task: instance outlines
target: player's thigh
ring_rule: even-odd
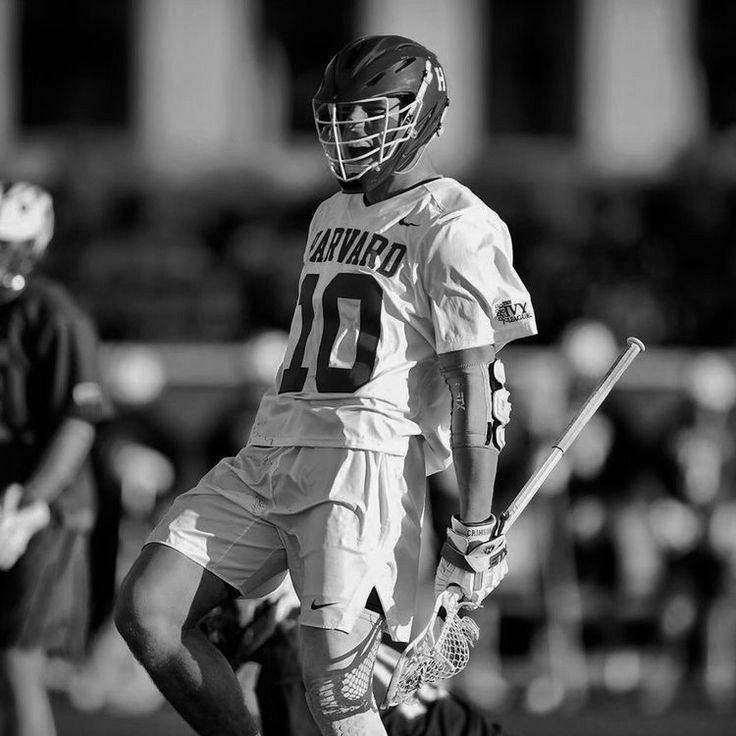
[[[367,687],[370,683],[370,678],[383,627],[383,615],[365,609],[358,617],[351,631],[347,632],[339,630],[306,625],[300,626],[300,651],[304,678],[306,682],[317,680],[335,673],[356,673],[363,672],[363,684]]]
[[[255,482],[250,480],[246,474],[247,468],[236,459],[228,459],[217,464],[200,482],[198,486],[176,498],[149,536],[148,543],[158,543],[172,548],[219,578],[243,596],[250,598],[264,596],[274,591],[284,578],[286,566],[286,554],[279,530],[269,519],[270,499],[254,490]]]
[[[300,623],[318,628],[351,631],[374,588],[388,619],[388,628],[399,638],[408,636],[416,591],[421,517],[424,492],[423,456],[418,451],[404,457],[373,452],[340,448],[302,448],[297,457],[277,475],[279,508],[289,510],[277,519],[285,539],[294,586],[302,602]]]
[[[116,603],[116,622],[121,631],[134,630],[141,626],[181,629],[193,626],[210,610],[234,595],[235,591],[221,579],[175,549],[161,544],[154,543],[145,546],[124,580]]]

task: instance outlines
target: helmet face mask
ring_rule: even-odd
[[[421,103],[416,100],[405,102],[396,97],[375,97],[362,100],[335,103],[314,101],[313,105],[318,137],[333,174],[342,181],[347,182],[358,180],[371,169],[377,169],[394,155],[399,145],[415,137],[416,111]]]
[[[0,291],[7,296],[19,293],[26,286],[26,278],[43,255],[53,234],[54,224],[54,216],[51,196],[40,187],[22,182],[7,185],[0,185]]]
[[[374,188],[390,176],[407,168],[420,154],[431,138],[441,132],[442,119],[449,103],[444,73],[435,55],[423,46],[407,38],[396,36],[372,36],[358,39],[350,43],[335,56],[327,66],[322,83],[313,100],[313,110],[318,137],[332,172],[345,192],[366,192]]]

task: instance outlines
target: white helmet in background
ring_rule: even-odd
[[[49,193],[39,186],[25,182],[0,183],[0,286],[2,290],[16,293],[22,291],[26,284],[26,278],[43,254],[53,234],[54,226],[54,218],[52,198]]]

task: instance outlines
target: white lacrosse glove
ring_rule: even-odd
[[[462,600],[470,603],[472,607],[478,607],[482,602],[501,581],[508,571],[506,539],[501,525],[493,515],[484,523],[467,525],[453,515],[451,519],[451,527],[447,529],[447,538],[441,550],[441,557],[435,576],[434,591],[436,596],[451,586],[458,586],[462,592]]]
[[[10,484],[0,498],[0,570],[10,570],[24,553],[32,536],[49,524],[50,520],[50,512],[48,504],[38,501],[20,508],[19,506],[23,493],[23,488],[18,484]]]

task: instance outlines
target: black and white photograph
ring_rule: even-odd
[[[736,2],[720,0],[0,0],[0,736],[730,736],[736,725]]]

